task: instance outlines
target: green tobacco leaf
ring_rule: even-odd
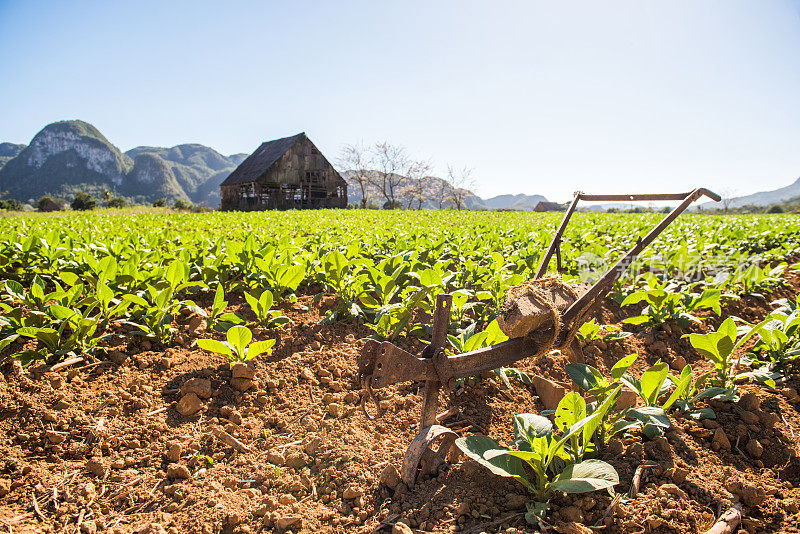
[[[515,415],[513,419],[513,430],[516,441],[523,441],[530,442],[535,438],[544,436],[551,433],[553,429],[552,424],[549,419],[537,414],[524,413]]]
[[[220,321],[231,323],[235,325],[245,324],[247,322],[243,318],[232,312],[227,312],[229,313],[222,314],[219,318]]]
[[[668,410],[679,398],[681,398],[690,386],[692,377],[691,372],[691,367],[688,363],[682,371],[681,376],[682,377],[675,382],[675,389],[662,407],[664,410]],[[673,376],[673,381],[675,380]]]
[[[529,482],[522,463],[519,459],[509,455],[502,455],[493,457],[490,461],[483,456],[489,451],[504,450],[499,444],[487,436],[477,435],[473,436],[458,438],[455,442],[456,446],[467,456],[487,468],[493,473],[500,476],[514,478],[524,485],[533,492],[533,488]]]
[[[286,287],[292,291],[296,291],[298,287],[305,277],[306,271],[304,267],[298,265],[279,269],[276,278],[276,280],[281,287]]]
[[[65,320],[69,319],[76,314],[76,311],[61,305],[53,304],[48,307],[48,310],[52,316],[56,319],[61,320]]]
[[[214,310],[218,312],[223,310],[227,304],[224,300],[224,294],[222,286],[219,282],[217,284],[213,304],[212,306]]]
[[[670,422],[668,417],[663,409],[655,406],[644,406],[636,409],[631,409],[627,411],[627,415],[636,419],[642,423],[657,426],[663,428],[670,428]]]
[[[272,295],[272,291],[266,288],[258,299],[258,303],[265,312],[271,308],[273,303],[275,299]]]
[[[555,419],[555,423],[558,428],[562,430],[566,430],[576,423],[586,415],[586,404],[584,399],[576,392],[568,392],[561,400],[556,408]]]
[[[588,322],[584,322],[579,329],[578,332],[584,339],[590,339],[594,338],[600,330],[600,326],[593,321]]]
[[[692,411],[689,415],[694,419],[698,420],[711,419],[716,419],[716,415],[713,409],[709,408],[704,408]]]
[[[557,490],[567,493],[582,493],[610,488],[619,483],[619,478],[615,469],[609,464],[603,461],[594,459],[590,459],[577,464],[567,466],[556,478],[552,483],[552,487]]]
[[[140,296],[131,294],[126,294],[122,296],[123,299],[138,305],[144,308],[148,308],[149,306],[148,302]]]
[[[626,306],[639,303],[647,299],[647,292],[636,292],[629,295],[625,298],[621,304],[621,306]]]
[[[638,354],[632,354],[622,358],[614,364],[611,370],[611,375],[614,380],[618,380],[636,360],[638,358]]]
[[[566,372],[575,383],[575,384],[586,392],[606,383],[601,373],[595,368],[586,364],[576,363],[570,363],[565,366]]]
[[[665,362],[660,362],[655,364],[645,371],[640,381],[641,385],[642,395],[645,401],[651,405],[655,404],[660,393],[662,384],[666,378],[669,368]]]
[[[228,356],[232,356],[231,348],[227,345],[217,340],[209,339],[197,339],[197,345],[202,349],[221,354]]]
[[[260,312],[258,299],[257,299],[249,293],[245,292],[244,295],[246,301],[254,314],[258,317],[260,316]]]
[[[510,389],[511,385],[507,373],[507,368],[501,367],[493,370],[496,375],[503,383],[506,388]]]
[[[596,408],[592,415],[596,415],[596,417],[586,424],[583,429],[583,439],[584,447],[589,444],[595,432],[602,422],[605,415],[609,412],[616,401],[618,394],[622,387],[623,386],[617,386],[606,398],[604,402]]]
[[[641,325],[649,322],[650,318],[645,315],[637,316],[625,319],[622,322],[626,324]]]
[[[0,351],[2,351],[3,350],[19,337],[19,334],[15,333],[10,335],[9,335],[1,340],[0,341]]]
[[[249,344],[252,339],[252,332],[247,327],[238,325],[229,329],[226,334],[228,343],[237,348],[239,353],[243,355],[245,347]]]
[[[67,271],[63,271],[59,273],[59,277],[63,282],[69,286],[74,286],[79,279],[78,275],[72,272]]]
[[[252,359],[262,354],[267,354],[271,353],[271,349],[275,344],[276,341],[273,339],[268,340],[255,342],[250,345],[247,350],[247,360]]]

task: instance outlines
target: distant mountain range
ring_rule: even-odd
[[[170,148],[140,146],[123,153],[103,136],[94,125],[78,120],[50,123],[34,136],[29,145],[0,142],[0,191],[10,198],[33,204],[43,195],[50,195],[70,200],[80,190],[99,197],[107,190],[114,196],[124,197],[135,203],[149,203],[162,198],[171,203],[180,200],[215,208],[220,202],[220,184],[249,154],[241,153],[226,156],[209,147],[198,144],[182,144]],[[468,190],[464,192],[464,204],[467,209],[512,210],[531,211],[540,202],[548,202],[543,195],[501,195],[483,199]],[[762,192],[733,199],[729,207],[749,205],[765,206],[800,196],[800,178],[792,185],[772,191]],[[422,178],[422,208],[435,209],[448,203],[441,200],[447,184],[438,177]],[[398,191],[397,198],[403,207],[417,207],[417,181],[408,178]],[[349,203],[359,204],[362,193],[356,182],[346,173],[342,174],[348,182]],[[383,204],[377,187],[370,186],[366,192],[370,203]],[[706,203],[704,209],[722,207],[722,203]],[[606,204],[592,209],[605,209]]]
[[[80,190],[99,197],[107,190],[114,196],[124,197],[135,203],[149,203],[162,198],[171,204],[178,199],[214,208],[220,204],[220,184],[248,155],[243,153],[226,156],[206,146],[198,144],[184,144],[169,148],[140,146],[123,153],[91,124],[78,120],[51,123],[34,136],[29,145],[0,142],[0,191],[6,192],[4,196],[32,204],[45,194],[70,200]],[[484,200],[469,191],[464,192],[464,204],[467,209],[508,209],[531,210],[539,202],[547,199],[539,195],[504,195]],[[427,176],[424,180],[422,207],[432,209],[449,204],[441,199],[446,183],[440,178]],[[398,190],[397,198],[402,206],[417,207],[416,181],[408,178]],[[354,179],[344,173],[349,185],[349,202],[357,205],[361,199],[361,191]],[[370,203],[384,203],[376,186],[367,188],[367,197]]]
[[[106,139],[94,126],[82,121],[73,120],[52,123],[36,134],[29,145],[0,143],[0,191],[6,191],[6,197],[32,203],[45,194],[68,199],[81,190],[99,197],[107,190],[113,195],[125,197],[135,203],[149,203],[162,198],[170,202],[181,200],[211,206],[219,205],[219,184],[246,158],[246,154],[222,155],[210,148],[199,144],[188,144],[167,148],[141,146],[123,153]]]
[[[728,201],[728,208],[737,208],[745,206],[766,206],[787,201],[800,196],[800,177],[795,182],[788,186],[770,191],[763,191],[748,195],[733,198]],[[709,202],[702,205],[702,209],[720,209],[724,208],[724,202]]]

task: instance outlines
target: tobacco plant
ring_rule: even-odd
[[[692,313],[698,310],[710,309],[719,315],[721,314],[721,306],[720,301],[722,294],[719,289],[705,289],[701,294],[679,291],[677,284],[660,284],[653,276],[648,281],[649,288],[640,290],[630,294],[622,301],[622,307],[642,303],[646,303],[640,315],[624,319],[624,323],[637,325],[648,324],[656,326],[672,320],[677,321],[680,326],[685,327],[691,322],[699,323],[700,319]]]
[[[221,282],[217,284],[211,310],[207,318],[207,327],[220,332],[225,332],[233,326],[244,324],[246,321],[234,313],[230,312],[224,313],[229,303],[224,300],[224,293]]]
[[[513,478],[533,494],[536,503],[529,507],[528,521],[534,523],[541,519],[547,507],[546,503],[555,491],[567,493],[582,493],[611,488],[620,482],[615,469],[608,463],[595,459],[588,459],[574,463],[573,459],[582,457],[580,444],[584,441],[583,436],[591,436],[599,423],[601,415],[599,411],[593,414],[574,421],[562,435],[557,436],[549,419],[535,414],[519,414],[514,417],[514,441],[511,447],[504,447],[489,437],[481,435],[458,438],[455,443],[464,454],[500,476]],[[573,410],[563,420],[570,422],[576,419],[580,412]],[[571,454],[565,451],[569,443],[575,444],[577,439],[578,445]]]
[[[259,341],[251,343],[252,337],[252,333],[247,327],[236,325],[227,330],[225,342],[212,339],[199,339],[197,343],[199,347],[205,350],[227,356],[233,363],[249,361],[262,354],[271,354],[275,341],[274,339]]]
[[[272,292],[268,290],[264,290],[258,298],[246,292],[244,294],[247,302],[259,322],[264,326],[268,328],[274,328],[292,322],[289,318],[283,315],[280,310],[272,310],[273,298]]]
[[[697,352],[709,359],[713,363],[718,377],[710,382],[730,392],[731,401],[738,398],[735,389],[735,382],[742,379],[751,378],[761,381],[774,388],[774,380],[771,372],[767,369],[758,370],[737,374],[731,356],[740,348],[768,322],[769,318],[754,326],[744,325],[738,331],[733,318],[728,317],[717,330],[704,334],[693,333],[688,335],[690,342]]]

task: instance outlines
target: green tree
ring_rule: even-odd
[[[0,209],[3,209],[11,211],[20,211],[22,208],[22,204],[18,200],[14,199],[4,199],[0,201]]]
[[[160,198],[162,199],[157,199],[157,200],[153,202],[153,207],[165,207],[166,205],[166,199]]]
[[[122,208],[126,207],[127,203],[125,199],[120,197],[116,197],[111,199],[107,201],[107,206],[111,208]]]
[[[90,195],[86,193],[81,191],[76,194],[75,198],[71,204],[72,209],[82,211],[95,209],[96,205],[96,200]]]

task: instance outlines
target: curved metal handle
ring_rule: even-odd
[[[717,202],[721,201],[721,196],[705,188],[700,188],[695,191],[701,196],[704,195],[713,200]]]

